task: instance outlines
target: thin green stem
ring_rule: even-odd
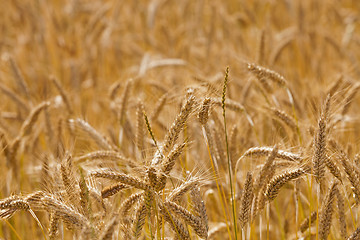
[[[229,67],[226,68],[224,83],[222,97],[222,103],[224,127],[225,135],[226,150],[227,154],[228,168],[230,185],[231,195],[231,202],[233,214],[233,221],[234,227],[235,239],[239,239],[237,237],[237,228],[236,219],[235,202],[233,186],[232,179],[232,168],[230,159],[229,148],[227,132],[226,119],[225,105],[226,93],[229,71]]]

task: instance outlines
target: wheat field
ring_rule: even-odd
[[[93,0],[1,0],[0,17],[0,156],[0,239],[232,239],[291,239],[360,239],[360,125],[359,110],[360,98],[357,94],[360,88],[360,0],[224,0],[182,0]]]

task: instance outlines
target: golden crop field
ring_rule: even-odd
[[[157,240],[176,239],[266,240],[271,239],[360,239],[360,93],[360,1],[355,0],[112,0],[0,0],[0,239],[153,239]]]

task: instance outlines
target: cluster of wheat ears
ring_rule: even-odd
[[[145,1],[43,1],[3,1],[0,15],[0,78],[0,170],[0,239],[264,239],[360,239],[360,150],[358,146],[360,133],[358,110],[360,34],[360,4],[357,0],[239,1],[190,1],[153,0]]]

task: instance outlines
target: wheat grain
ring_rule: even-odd
[[[338,157],[341,162],[349,180],[352,186],[352,191],[354,192],[356,201],[359,202],[360,202],[360,178],[358,174],[354,170],[354,168],[352,164],[345,154],[346,153],[341,152],[340,153],[338,156]]]
[[[121,205],[119,209],[120,209],[119,215],[122,216],[123,221],[125,222],[127,221],[127,217],[129,213],[130,208],[136,203],[140,201],[143,196],[143,192],[137,192],[139,193],[135,193],[128,197]]]
[[[333,206],[334,199],[336,196],[336,194],[337,182],[334,182],[329,189],[326,198],[325,203],[321,209],[321,213],[319,217],[319,238],[322,240],[326,240],[329,234],[332,220]]]
[[[255,180],[254,183],[254,190],[256,191],[260,190],[263,186],[267,184],[270,179],[269,178],[270,173],[274,172],[270,169],[273,168],[273,164],[277,154],[278,150],[277,146],[274,146],[273,150],[272,151],[269,155],[258,176]],[[272,177],[271,175],[270,178]]]
[[[141,231],[145,223],[145,219],[147,214],[147,210],[146,205],[142,204],[141,204],[137,210],[136,212],[135,219],[133,226],[133,234],[135,238],[136,239],[138,239],[140,237]]]
[[[250,221],[251,207],[253,199],[253,194],[254,196],[253,189],[253,184],[252,173],[250,172],[248,172],[246,178],[243,192],[241,202],[240,212],[239,216],[240,224],[241,228],[243,229],[248,222]]]
[[[281,121],[284,123],[289,127],[295,132],[297,131],[297,125],[294,119],[287,114],[285,112],[275,108],[271,108],[272,113]]]
[[[287,82],[285,78],[278,73],[272,70],[259,66],[255,64],[250,64],[250,62],[247,66],[249,71],[254,74],[257,78],[261,79],[265,77],[272,81],[273,81],[279,85],[280,86],[286,86],[287,84]]]
[[[79,203],[79,193],[75,187],[77,184],[77,182],[74,177],[72,169],[72,157],[71,155],[67,153],[64,158],[62,162],[60,167],[61,171],[61,174],[63,185],[67,195],[67,200],[75,205],[76,207]]]
[[[302,176],[306,172],[305,170],[301,168],[297,168],[297,169],[286,171],[283,173],[278,175],[271,179],[267,186],[265,191],[265,195],[268,201],[271,201],[275,199],[281,187],[286,183],[290,181],[298,178]]]
[[[207,233],[209,229],[208,222],[208,218],[205,204],[201,197],[200,192],[200,188],[197,186],[193,187],[195,188],[191,188],[190,193],[191,199],[194,205],[194,210],[197,216],[200,218],[206,229],[206,231]]]
[[[121,102],[120,108],[118,113],[118,117],[120,124],[120,126],[124,126],[123,125],[125,121],[125,116],[127,109],[129,96],[131,88],[133,83],[133,79],[129,79],[126,83],[125,87],[124,88],[123,93],[121,97],[120,104]]]
[[[197,235],[202,238],[207,238],[207,228],[205,224],[203,223],[199,217],[195,216],[187,210],[179,205],[175,203],[170,201],[166,201],[164,204],[166,208],[172,211],[178,216],[181,218],[192,227]]]
[[[299,228],[301,232],[305,232],[309,227],[310,222],[313,223],[314,223],[317,218],[317,213],[318,212],[314,211],[310,214],[310,216],[308,217],[301,223]]]
[[[186,193],[190,191],[198,185],[199,181],[199,179],[195,177],[193,177],[188,180],[184,182],[178,187],[173,189],[172,191],[169,195],[168,194],[167,201],[178,202],[182,196]]]
[[[346,239],[347,235],[347,228],[345,212],[345,206],[344,199],[341,193],[340,192],[339,188],[335,188],[335,192],[337,200],[337,208],[339,217],[339,221],[341,237],[344,239]]]
[[[145,136],[144,128],[145,126],[143,117],[144,107],[142,103],[143,102],[139,102],[137,106],[136,117],[137,117],[136,126],[135,145],[137,146],[138,150],[141,154],[139,155],[143,158],[147,157],[143,154],[145,154],[144,136]]]
[[[190,96],[182,108],[179,115],[176,118],[165,137],[165,139],[163,145],[163,152],[166,153],[171,149],[177,140],[181,130],[183,129],[184,125],[192,111],[193,106],[195,102],[195,98],[194,96]]]
[[[132,186],[139,189],[146,190],[151,190],[151,185],[150,187],[147,183],[140,179],[136,177],[130,176],[126,174],[123,173],[106,170],[99,170],[97,171],[93,171],[89,173],[89,175],[98,178],[104,178],[114,180],[127,185]]]
[[[360,238],[360,227],[359,227],[349,236],[348,240],[359,240]]]
[[[254,147],[249,149],[242,155],[241,159],[245,157],[251,156],[252,157],[260,157],[269,155],[273,150],[273,147]],[[302,158],[300,155],[282,150],[278,150],[277,153],[276,157],[282,159],[292,161],[302,162]]]
[[[159,208],[160,208],[160,212],[164,218],[166,222],[168,222],[175,233],[180,239],[188,240],[192,239],[190,237],[190,235],[186,227],[174,216],[170,213],[168,209],[167,209],[162,205],[160,205]]]
[[[203,125],[205,125],[207,123],[209,116],[209,112],[210,108],[211,100],[210,98],[205,98],[202,103],[201,108],[199,111],[198,116],[199,122]]]
[[[110,186],[104,188],[101,192],[102,199],[103,198],[107,198],[114,195],[120,191],[127,188],[127,185],[120,183],[116,183],[118,184],[114,184]]]

